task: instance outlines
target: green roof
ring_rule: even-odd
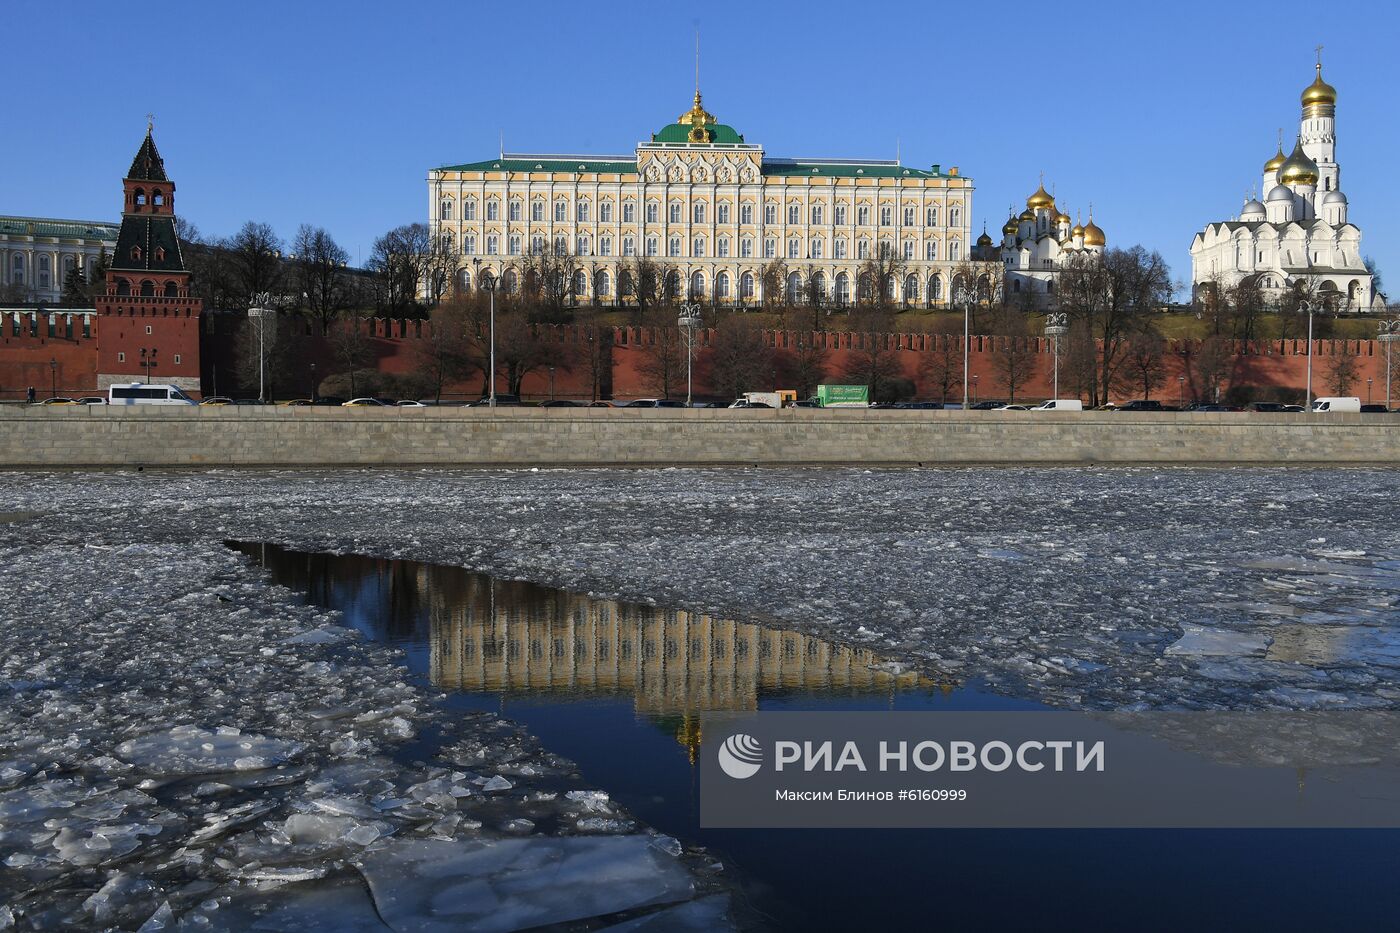
[[[765,159],[762,166],[762,175],[780,176],[807,175],[843,177],[897,177],[936,178],[949,177],[936,170],[931,171],[912,168],[895,164],[879,163],[804,161],[785,159]]]
[[[688,123],[675,123],[666,126],[653,135],[652,141],[659,143],[687,143],[692,126]],[[707,123],[704,128],[712,134],[710,142],[718,144],[742,144],[745,140],[732,126],[714,123]]]
[[[99,222],[4,216],[0,218],[0,233],[14,235],[59,238],[66,239],[98,239],[108,241],[116,241],[119,225]]]
[[[168,182],[165,172],[163,162],[155,146],[149,126],[148,131],[131,165],[126,178],[132,180]]]
[[[496,171],[519,172],[541,171],[558,172],[596,172],[636,174],[636,160],[594,159],[582,157],[578,160],[542,159],[499,159],[453,165],[441,166],[441,171]]]

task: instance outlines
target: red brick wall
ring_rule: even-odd
[[[14,336],[11,314],[0,315],[0,399],[23,399],[32,385],[39,400],[51,396],[56,381],[58,396],[74,396],[96,394],[96,320],[89,338],[82,336],[82,320],[78,315],[73,317],[73,338],[67,339],[63,311],[57,311],[56,337],[48,337],[46,314],[39,317],[37,337],[30,337],[27,315],[22,321],[20,335]],[[49,361],[53,361],[58,365],[52,368]]]

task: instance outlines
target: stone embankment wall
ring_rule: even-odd
[[[51,407],[0,405],[0,467],[11,469],[174,467],[357,467],[403,465],[448,467],[726,465],[790,466],[839,464],[877,466],[979,464],[1021,465],[1082,464],[1400,465],[1400,415],[1340,415],[1215,413],[1025,412],[858,410],[716,410],[521,408],[370,409],[261,407]]]

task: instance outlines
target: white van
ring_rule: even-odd
[[[1360,413],[1361,403],[1359,397],[1319,397],[1313,401],[1312,412]]]
[[[1083,412],[1083,407],[1082,401],[1078,399],[1052,399],[1046,401],[1041,404],[1030,409],[1033,411],[1068,411]]]
[[[108,400],[109,405],[198,405],[195,401],[174,385],[160,384],[132,383],[133,384],[114,384],[109,387]]]

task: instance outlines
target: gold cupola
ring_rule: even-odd
[[[1018,218],[1013,213],[1002,227],[1002,231],[1004,235],[1014,235],[1018,232],[1019,226]]]
[[[1091,209],[1089,222],[1083,229],[1083,242],[1085,246],[1104,246],[1106,242],[1104,231],[1094,223]]]
[[[1295,145],[1294,150],[1280,168],[1278,172],[1278,179],[1280,184],[1288,186],[1299,185],[1316,185],[1319,179],[1319,167],[1304,151],[1299,140]]]
[[[1315,80],[1301,93],[1301,103],[1303,107],[1305,117],[1330,116],[1334,113],[1337,94],[1336,89],[1322,80],[1322,67],[1320,61],[1316,64],[1316,73]]]
[[[1286,161],[1286,157],[1282,150],[1280,138],[1276,154],[1267,161],[1264,165],[1263,171],[1265,175],[1272,175],[1278,171]]]
[[[1020,221],[1033,222],[1035,219],[1034,211],[1029,208],[1019,215]]]
[[[1070,223],[1071,219],[1068,215],[1057,209],[1056,213],[1054,217],[1054,222],[1056,226]]]
[[[1049,209],[1055,207],[1055,202],[1054,197],[1044,190],[1043,180],[1035,193],[1026,199],[1027,209],[1033,211],[1044,208]]]
[[[707,125],[716,123],[714,116],[706,111],[702,105],[700,92],[697,88],[694,98],[693,107],[678,118],[677,123],[691,126],[688,136],[688,142],[699,143],[713,142],[713,132],[707,129]]]

